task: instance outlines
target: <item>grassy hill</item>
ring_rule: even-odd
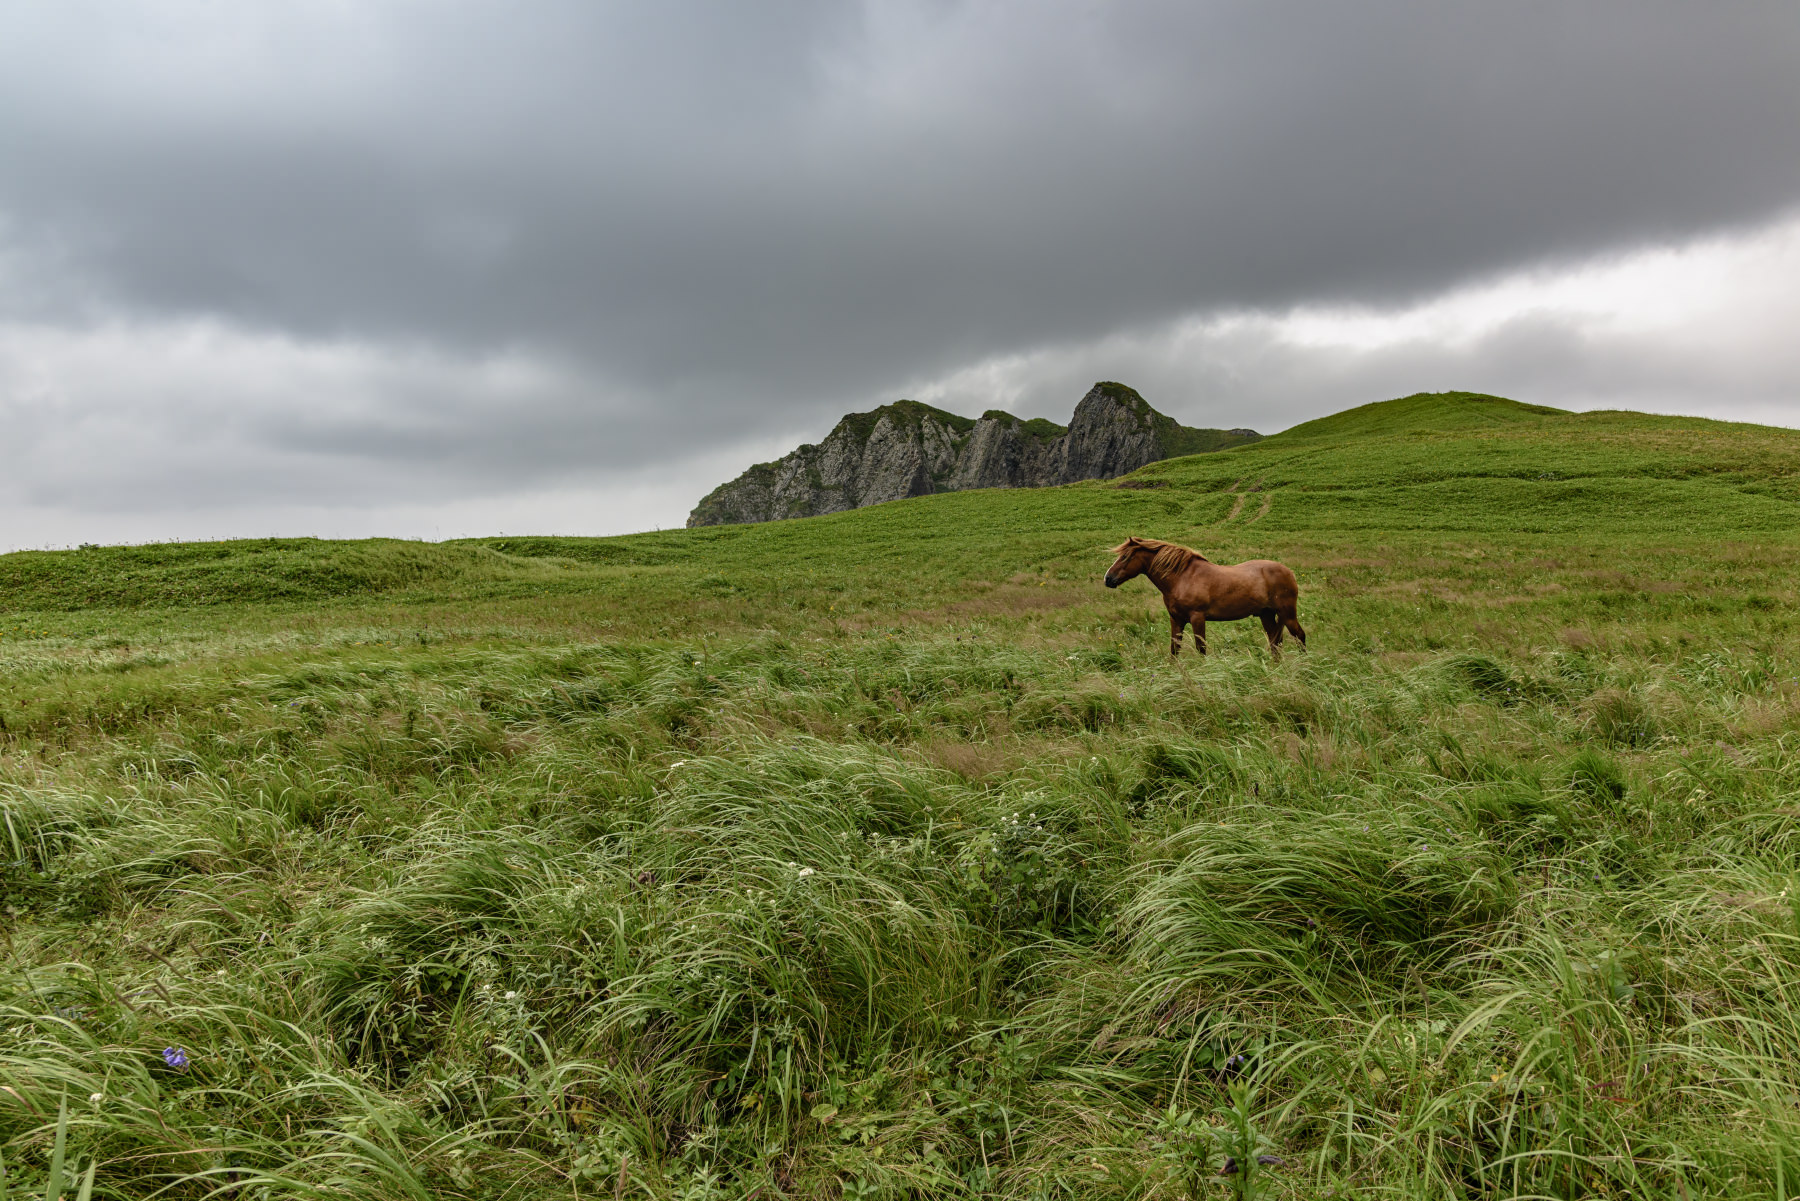
[[[93,1166],[96,1195],[442,1197],[1770,1197],[1792,1194],[1800,1155],[1799,785],[1800,433],[1701,420],[1561,411],[1458,392],[1370,404],[1228,451],[1154,464],[1122,481],[925,497],[820,518],[607,538],[235,542],[0,555],[0,1077],[0,1155],[8,1187],[36,1196]],[[1212,627],[1213,656],[1168,662],[1162,607],[1147,583],[1101,589],[1107,547],[1130,533],[1186,541],[1216,559],[1275,556],[1296,567],[1312,649],[1271,663],[1253,623]]]

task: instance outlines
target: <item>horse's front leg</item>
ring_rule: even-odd
[[[1204,615],[1195,615],[1192,620],[1193,637],[1197,653],[1203,656],[1207,654],[1207,647],[1205,634],[1206,622]]]
[[[1174,656],[1178,655],[1180,649],[1183,631],[1186,621],[1182,614],[1175,610],[1170,609],[1171,629],[1170,654]]]

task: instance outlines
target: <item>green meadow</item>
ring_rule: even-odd
[[[597,539],[508,537],[447,543],[282,539],[0,555],[0,1198],[202,1198],[1418,1198],[1793,1198],[1800,1184],[1800,431],[1624,413],[1573,414],[1459,392],[1366,405],[1242,448],[1157,463],[1119,482],[932,496],[817,519]],[[1310,648],[1271,661],[1255,621],[1212,625],[1209,657],[1167,655],[1167,618],[1147,581],[1103,589],[1109,547],[1131,534],[1181,541],[1220,561],[1277,557],[1297,570]]]

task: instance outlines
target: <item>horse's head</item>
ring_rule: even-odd
[[[1104,583],[1109,588],[1114,588],[1145,571],[1161,544],[1154,544],[1136,537],[1129,537],[1125,542],[1112,549],[1118,557],[1105,574]]]

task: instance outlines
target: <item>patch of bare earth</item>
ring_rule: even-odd
[[[906,610],[900,617],[908,623],[937,624],[974,619],[1026,615],[1057,611],[1095,600],[1097,596],[1089,589],[1078,590],[1065,586],[1008,584],[993,587],[983,595],[953,602],[935,609]],[[862,625],[850,623],[850,627],[863,629],[893,624],[892,620],[874,619]]]

